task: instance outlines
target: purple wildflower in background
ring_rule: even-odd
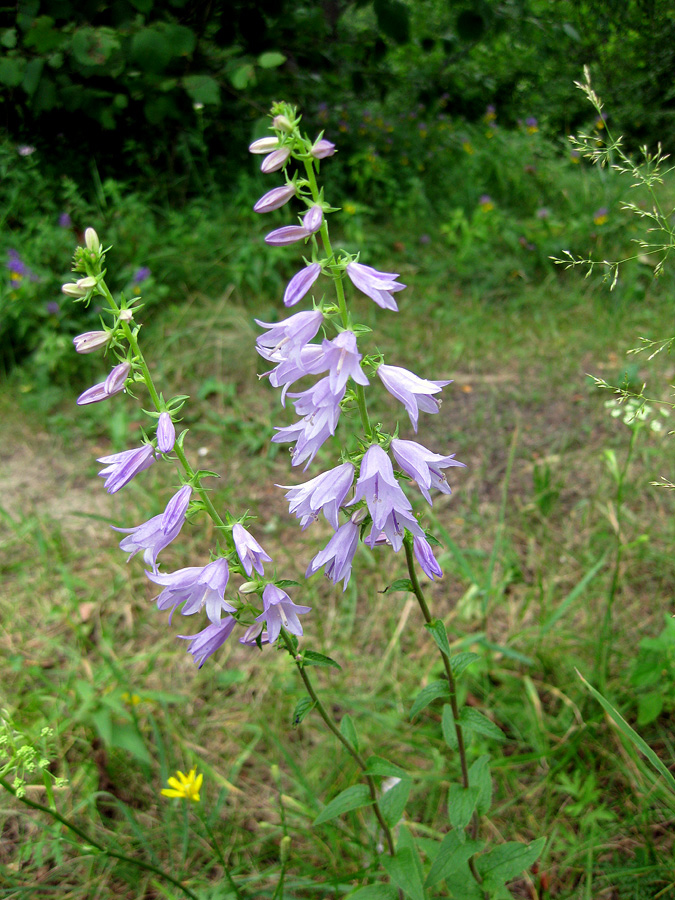
[[[349,376],[357,383],[365,386],[369,384],[368,379],[361,368],[360,363],[362,356],[357,349],[356,337],[352,331],[344,331],[331,341],[325,339],[322,343],[322,348],[324,356],[321,366],[317,371],[329,370],[329,385],[332,393],[337,394],[345,388]]]
[[[407,285],[401,284],[396,280],[399,274],[380,272],[371,267],[351,261],[346,268],[347,274],[356,288],[369,297],[381,308],[397,311],[398,307],[392,295],[393,293],[404,289]]]
[[[35,153],[36,149],[33,145],[18,145],[17,150],[18,154],[22,157],[27,157]]]
[[[301,270],[292,277],[287,286],[283,298],[283,302],[286,307],[291,307],[297,304],[306,295],[321,273],[321,266],[317,263],[312,263]]]
[[[415,535],[413,541],[413,548],[415,556],[420,566],[430,579],[435,580],[436,577],[442,577],[442,571],[434,555],[429,543],[423,535]]]
[[[265,356],[261,348],[279,354],[281,358],[292,360],[298,363],[302,348],[315,336],[323,320],[323,315],[320,310],[299,312],[277,323],[268,323],[255,319],[256,323],[262,328],[268,329],[267,333],[259,336],[256,341],[260,354]]]
[[[285,592],[273,584],[267,584],[262,593],[264,612],[256,618],[257,622],[266,621],[269,642],[274,643],[277,639],[282,628],[295,635],[302,636],[303,630],[297,615],[309,613],[312,609],[308,606],[296,605]]]
[[[454,454],[446,456],[434,453],[417,442],[398,439],[393,439],[390,448],[394,457],[402,470],[414,480],[428,503],[432,503],[429,488],[434,488],[445,494],[451,494],[451,489],[447,483],[445,476],[441,469],[453,466],[463,467],[466,465],[454,459]]]
[[[296,188],[294,184],[286,184],[286,185],[272,189],[257,201],[253,208],[258,213],[266,213],[280,208],[286,204],[296,193]]]
[[[215,624],[219,623],[223,612],[234,612],[235,608],[223,598],[229,579],[229,567],[226,559],[219,558],[202,567],[191,567],[180,569],[172,573],[146,572],[147,578],[164,588],[156,599],[158,610],[171,609],[170,620],[177,606],[183,603],[182,615],[192,615],[204,609],[210,621]]]
[[[303,228],[310,234],[316,233],[321,227],[323,223],[323,212],[321,206],[315,204],[303,215]]]
[[[336,151],[335,144],[325,139],[320,139],[315,142],[310,151],[311,155],[316,159],[323,159],[332,156]]]
[[[77,399],[76,403],[79,405],[85,405],[104,400],[117,393],[121,392],[124,388],[126,380],[131,370],[131,365],[127,362],[119,364],[113,368],[104,382],[99,383],[84,391]]]
[[[342,505],[352,485],[354,476],[354,466],[350,463],[344,463],[302,484],[294,486],[284,485],[276,485],[288,491],[284,496],[289,502],[289,512],[300,520],[302,531],[317,519],[321,511],[334,529],[338,530],[338,510]]]
[[[208,625],[205,629],[194,635],[178,635],[182,639],[191,641],[187,649],[192,655],[195,662],[200,669],[208,657],[222,647],[236,625],[236,621],[231,615],[217,623]]]
[[[136,474],[150,467],[155,462],[154,450],[151,444],[144,444],[142,447],[124,451],[100,458],[96,461],[104,464],[104,468],[99,472],[99,476],[106,479],[104,485],[107,492],[112,494],[117,492],[134,478]]]
[[[541,220],[547,219],[550,215],[550,211],[545,207],[540,207],[536,212],[536,217]]]
[[[266,553],[257,541],[241,524],[237,523],[233,528],[232,535],[237,553],[247,576],[251,577],[253,568],[260,576],[264,575],[264,571],[263,562],[271,562],[272,558]]]
[[[162,453],[169,453],[173,449],[175,441],[175,428],[171,416],[168,412],[165,411],[160,414],[156,433],[158,450]]]
[[[531,116],[525,119],[525,125],[528,133],[533,134],[538,131],[538,121],[535,117]]]
[[[150,268],[146,266],[141,266],[143,267],[138,268],[133,277],[133,283],[136,285],[140,284],[151,276],[151,272]]]
[[[267,244],[271,246],[285,246],[308,238],[311,234],[304,227],[292,225],[290,226],[285,226],[275,229],[266,235],[264,239]]]
[[[60,214],[58,221],[59,227],[66,229],[72,228],[72,221],[70,216],[66,211]]]
[[[593,220],[594,224],[599,225],[603,225],[608,221],[609,215],[609,211],[607,207],[600,207],[593,215]]]
[[[325,565],[325,575],[335,584],[343,580],[343,593],[350,581],[352,564],[359,540],[359,526],[350,519],[338,529],[324,549],[319,552],[311,561],[306,572],[307,579]]]
[[[440,381],[434,381],[423,379],[406,369],[401,367],[382,364],[377,368],[377,374],[387,390],[391,394],[403,404],[407,411],[414,431],[417,432],[419,409],[431,414],[438,413],[440,408],[440,399],[436,399],[432,395],[441,391],[442,387],[452,382],[448,380]]]
[[[129,552],[128,561],[139,552],[143,550],[143,560],[153,571],[157,570],[156,561],[158,554],[174,540],[180,532],[184,523],[192,489],[188,486],[184,486],[170,500],[163,514],[158,515],[139,525],[128,529],[113,526],[114,530],[128,535],[120,541],[120,548],[125,552]]]
[[[51,301],[46,304],[46,310],[50,315],[54,315],[58,314],[60,310],[60,306],[58,302],[54,301]]]

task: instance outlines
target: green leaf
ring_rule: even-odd
[[[22,86],[26,93],[30,96],[34,94],[38,86],[44,64],[44,60],[40,58],[36,58],[29,61],[26,66],[23,79]]]
[[[439,650],[450,660],[451,653],[446,628],[443,622],[439,619],[436,619],[424,626],[431,634]]]
[[[425,900],[425,893],[418,867],[418,861],[414,851],[407,846],[397,850],[395,857],[385,856],[381,858],[382,866],[395,884],[408,896],[414,900]]]
[[[0,44],[7,49],[12,49],[16,46],[17,42],[17,33],[15,28],[9,28],[2,32],[2,36],[0,38]]]
[[[54,28],[54,19],[47,15],[43,15],[34,20],[29,31],[24,35],[23,44],[26,47],[32,47],[40,55],[45,55],[58,48],[67,38],[60,30]]]
[[[481,886],[483,890],[496,890],[527,869],[539,858],[547,839],[543,837],[527,845],[517,842],[509,842],[494,848],[486,854],[478,858],[476,864],[479,874],[484,878]]]
[[[668,769],[652,749],[626,721],[607,699],[602,696],[579,672],[575,670],[580,679],[613,720],[623,735],[639,750],[664,778],[671,790],[675,791],[675,779]]]
[[[344,900],[397,900],[398,894],[396,888],[391,885],[379,884],[374,884],[360,888],[355,892],[348,895]]]
[[[343,736],[355,750],[359,751],[359,745],[357,732],[350,714],[345,714],[340,723],[340,731]]]
[[[410,778],[404,778],[387,790],[383,792],[379,800],[379,806],[385,821],[392,829],[400,820],[408,800],[412,784]]]
[[[183,78],[183,86],[193,102],[208,105],[220,105],[220,89],[217,81],[213,78],[207,75],[188,75]]]
[[[71,47],[74,56],[78,63],[84,66],[103,66],[108,60],[112,53],[120,48],[120,39],[115,29],[103,27],[97,28],[85,26],[77,29],[72,36]]]
[[[464,672],[466,668],[474,662],[480,659],[479,655],[473,652],[467,651],[463,651],[453,656],[450,661],[453,675],[457,678]]]
[[[336,796],[333,800],[329,802],[315,819],[313,824],[317,825],[330,820],[349,811],[373,804],[368,785],[359,784],[348,788]]]
[[[606,559],[604,554],[580,580],[560,604],[555,611],[543,625],[540,634],[545,634],[562,618],[572,604],[580,597],[585,594],[586,589],[588,585],[599,571],[604,567]]]
[[[453,827],[460,830],[465,828],[471,820],[472,815],[477,803],[481,790],[477,787],[464,788],[461,784],[450,784],[448,791],[448,808],[449,820]]]
[[[435,700],[440,697],[449,698],[450,694],[448,685],[446,681],[436,681],[430,683],[422,689],[416,698],[411,709],[410,716],[411,720]]]
[[[112,746],[125,750],[142,763],[149,765],[151,764],[151,758],[144,741],[133,722],[126,723],[115,723],[113,729]]]
[[[506,740],[505,736],[501,729],[488,718],[473,707],[464,707],[460,712],[459,722],[466,731],[482,734],[497,740]]]
[[[374,7],[379,30],[397,43],[402,44],[407,43],[410,38],[410,16],[408,8],[399,0],[375,0]]]
[[[250,85],[255,85],[255,71],[253,66],[247,63],[236,68],[230,75],[230,80],[233,86],[238,90],[244,90]]]
[[[458,740],[455,725],[455,720],[453,715],[452,708],[449,704],[445,704],[443,708],[442,719],[442,729],[444,740],[449,747],[454,750],[458,750]]]
[[[130,52],[131,59],[143,71],[155,74],[159,74],[163,72],[172,58],[172,47],[165,32],[156,27],[148,27],[140,29],[132,38]]]
[[[376,776],[405,778],[409,778],[408,772],[384,758],[374,755],[368,758],[366,762],[366,774]]]
[[[16,87],[21,84],[24,75],[25,61],[23,58],[9,57],[0,57],[0,82],[8,87]]]
[[[479,794],[476,805],[477,812],[482,815],[486,814],[490,810],[492,799],[492,782],[489,765],[490,759],[489,755],[483,755],[474,761],[469,770],[469,781],[471,786],[479,787]]]
[[[315,705],[311,698],[307,697],[302,697],[297,703],[293,715],[293,725],[294,727],[300,724]]]
[[[638,696],[638,709],[637,724],[641,726],[649,724],[657,719],[663,709],[664,701],[663,695],[659,693],[647,693]]]
[[[261,54],[257,60],[258,64],[263,68],[275,68],[283,64],[287,58],[283,53],[276,51],[269,51]]]
[[[173,56],[188,56],[192,54],[196,46],[197,39],[195,33],[188,27],[173,23],[167,23],[165,26],[165,32],[172,49]]]
[[[462,842],[462,836],[460,832],[454,830],[445,835],[426,879],[425,886],[431,887],[451,874],[455,873],[466,864],[471,857],[482,849],[484,842],[467,839]],[[474,882],[474,879],[467,867],[467,871]]]
[[[403,591],[413,593],[414,591],[412,583],[409,579],[397,579],[387,587],[386,587],[382,593]]]
[[[303,665],[313,665],[326,668],[331,667],[340,670],[341,666],[336,661],[329,657],[318,652],[307,649],[303,651],[302,656]]]
[[[91,714],[91,719],[95,727],[102,742],[106,748],[111,748],[113,739],[113,729],[110,709],[102,707]]]

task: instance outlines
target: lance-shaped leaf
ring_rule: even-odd
[[[316,825],[328,821],[349,811],[373,804],[368,785],[354,785],[341,792],[331,801],[327,805],[316,818],[313,823]]]

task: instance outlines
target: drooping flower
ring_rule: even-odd
[[[294,406],[298,414],[304,417],[298,422],[284,428],[277,428],[277,434],[273,436],[272,441],[278,443],[295,442],[291,465],[298,465],[306,459],[306,469],[326,439],[334,434],[340,414],[340,405],[345,393],[344,388],[335,395],[330,389],[329,377],[322,379],[311,388],[295,396]]]
[[[220,623],[222,612],[234,612],[236,608],[224,599],[224,594],[229,578],[229,568],[226,558],[219,558],[202,567],[189,567],[178,570],[172,573],[146,572],[147,577],[153,582],[162,586],[163,590],[156,599],[158,609],[162,610],[171,609],[169,622],[176,607],[183,603],[182,614],[186,616],[194,614],[204,609],[210,621],[215,624]]]
[[[117,393],[121,392],[124,388],[126,380],[131,370],[131,365],[127,362],[119,364],[113,368],[104,382],[99,383],[84,391],[77,399],[76,403],[79,405],[85,405],[104,400]]]
[[[248,577],[252,576],[252,571],[254,568],[259,575],[264,575],[264,571],[263,562],[271,562],[272,558],[267,554],[253,536],[238,522],[233,528],[232,535],[237,553]]]
[[[301,350],[316,334],[323,320],[323,313],[319,310],[299,312],[277,323],[266,323],[256,319],[256,323],[261,327],[269,330],[258,337],[256,342],[260,352],[260,348],[264,348],[278,355],[280,359],[288,359],[299,363]],[[267,358],[271,358],[266,353],[262,353]]]
[[[273,189],[264,194],[257,202],[252,209],[258,213],[266,213],[280,208],[286,204],[296,193],[296,186],[293,184],[287,184]]]
[[[392,294],[407,287],[397,281],[398,274],[380,272],[368,266],[351,261],[346,268],[347,274],[356,288],[369,297],[381,308],[397,311],[398,307]]]
[[[401,367],[382,364],[377,368],[377,373],[388,392],[402,403],[408,413],[413,429],[417,432],[419,409],[431,414],[438,413],[440,408],[440,399],[435,399],[432,395],[440,392],[442,388],[452,382],[448,380],[434,381],[423,379],[406,369]]]
[[[222,647],[236,625],[236,620],[231,616],[227,616],[218,623],[212,623],[195,635],[178,635],[182,639],[191,641],[187,649],[192,655],[195,662],[201,668],[208,657]]]
[[[368,541],[371,547],[383,531],[398,551],[401,545],[396,536],[400,533],[402,541],[403,532],[399,529],[399,519],[404,519],[406,528],[410,518],[407,514],[412,510],[411,504],[403,492],[394,474],[391,462],[387,454],[380,445],[374,444],[366,452],[361,462],[360,472],[356,485],[354,497],[347,505],[351,506],[365,499],[373,524]]]
[[[143,559],[145,564],[151,567],[153,571],[157,570],[156,562],[158,554],[172,542],[179,533],[184,523],[192,489],[188,486],[184,486],[172,497],[164,512],[137,526],[130,528],[121,528],[113,526],[114,530],[128,535],[120,541],[120,548],[129,554],[127,561],[139,552],[143,550]]]
[[[316,159],[323,159],[332,156],[336,151],[335,144],[325,139],[318,139],[313,145],[310,150],[311,155]]]
[[[406,529],[414,536],[423,536],[424,532],[411,512],[398,508],[394,508],[389,513],[379,534],[374,525],[365,541],[373,549],[378,543],[389,543],[395,552],[399,552],[402,547]]]
[[[161,794],[171,798],[177,798],[188,799],[194,802],[199,802],[200,798],[199,791],[203,781],[203,774],[196,775],[196,768],[190,770],[187,776],[179,769],[176,773],[176,777],[169,777],[167,782],[170,788],[162,789]]]
[[[283,302],[286,307],[291,307],[297,304],[307,293],[317,279],[321,272],[321,265],[317,263],[312,263],[301,270],[292,277],[287,286],[283,298]]]
[[[343,592],[350,581],[352,563],[358,545],[359,535],[359,526],[353,522],[353,517],[337,530],[324,549],[319,552],[311,561],[306,572],[307,579],[325,565],[325,575],[332,580],[334,585],[343,580]]]
[[[298,636],[302,636],[303,630],[297,615],[308,613],[312,607],[297,605],[293,602],[286,592],[275,585],[270,583],[265,586],[262,595],[264,610],[255,620],[259,622],[266,621],[269,642],[273,643],[277,640],[282,627],[289,632]]]
[[[288,147],[282,147],[272,152],[263,159],[260,167],[262,172],[266,174],[272,173],[279,170],[284,166],[291,154],[291,149]]]
[[[277,354],[269,353],[258,347],[258,352],[269,361],[275,361],[279,364],[267,373],[272,387],[282,387],[281,404],[285,407],[285,398],[289,388],[293,383],[308,374],[316,374],[323,359],[323,351],[321,346],[316,344],[306,344],[301,350],[298,356],[291,359],[280,358]]]
[[[106,479],[104,485],[107,492],[111,494],[116,493],[140,472],[148,468],[155,462],[154,449],[151,444],[145,444],[139,448],[124,451],[100,458],[96,460],[106,466],[97,474]]]
[[[317,519],[321,511],[334,529],[339,529],[338,513],[353,483],[354,466],[347,462],[315,477],[309,481],[296,486],[276,485],[288,491],[284,496],[289,502],[289,512],[300,520],[302,531]]]
[[[111,338],[111,333],[104,331],[94,331],[81,334],[72,339],[76,352],[83,354],[91,353],[107,345]]]
[[[392,439],[391,444],[391,450],[400,468],[415,481],[427,502],[432,503],[429,489],[432,487],[445,494],[451,494],[451,488],[447,483],[445,475],[441,470],[453,466],[463,467],[466,465],[454,459],[454,454],[446,456],[434,453],[417,442],[398,439]]]
[[[357,384],[368,385],[369,381],[359,364],[362,356],[358,351],[356,337],[352,331],[345,331],[340,333],[331,341],[324,339],[322,346],[324,356],[321,366],[316,371],[329,371],[329,382],[330,390],[336,394],[344,389],[350,376]]]
[[[303,216],[303,228],[310,234],[315,233],[320,229],[323,223],[323,212],[321,206],[315,203]]]
[[[442,577],[442,571],[425,536],[416,534],[413,540],[413,548],[415,556],[421,568],[430,579],[435,580],[436,577]]]
[[[169,453],[173,449],[175,441],[175,428],[171,416],[168,412],[165,411],[160,414],[156,433],[158,450],[162,453]]]
[[[266,235],[264,239],[267,244],[273,246],[284,246],[304,240],[310,236],[310,233],[302,226],[289,225],[291,226],[284,226],[274,230]]]

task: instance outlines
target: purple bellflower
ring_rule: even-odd
[[[148,468],[155,462],[154,449],[151,444],[144,444],[142,447],[121,452],[100,458],[97,461],[106,465],[98,474],[106,479],[104,485],[107,492],[113,495],[133,479],[136,474]]]
[[[369,297],[381,308],[397,311],[398,307],[392,294],[403,289],[407,286],[396,281],[398,274],[380,272],[368,266],[351,261],[346,268],[347,274],[356,288]]]
[[[290,225],[281,227],[272,231],[266,235],[264,239],[267,244],[273,246],[284,246],[304,240],[311,235],[303,226]]]
[[[306,375],[316,373],[323,361],[324,355],[322,346],[314,344],[307,344],[301,349],[298,362],[294,359],[286,359],[276,354],[269,354],[258,348],[260,354],[271,361],[275,361],[279,363],[275,368],[267,373],[271,386],[282,388],[281,403],[285,407],[286,392],[293,383]]]
[[[310,150],[311,155],[316,159],[323,159],[332,156],[336,151],[335,144],[325,139],[318,139],[314,144]]]
[[[254,568],[259,575],[264,575],[263,562],[272,562],[271,557],[265,552],[261,546],[245,528],[238,523],[233,526],[232,535],[236,550],[246,574],[250,577]]]
[[[136,527],[127,529],[112,526],[115,531],[128,534],[120,543],[120,548],[125,552],[130,552],[127,561],[142,550],[145,564],[152,567],[153,571],[157,570],[156,562],[158,554],[174,540],[182,529],[190,499],[192,488],[184,485],[170,500],[163,514],[158,515]]]
[[[334,434],[340,414],[340,404],[344,396],[345,388],[335,395],[330,389],[329,377],[322,379],[306,391],[293,396],[297,397],[294,403],[295,409],[299,416],[305,416],[298,422],[285,428],[277,428],[278,433],[272,437],[272,442],[278,443],[297,442],[292,457],[292,465],[298,465],[307,458],[306,469],[326,439]]]
[[[268,174],[280,170],[286,163],[291,153],[290,147],[282,147],[272,152],[263,159],[260,168],[263,173]]]
[[[343,581],[343,593],[350,581],[352,564],[359,540],[359,526],[352,521],[353,517],[337,530],[324,549],[319,552],[311,561],[306,572],[307,579],[325,565],[325,575],[336,584],[341,580]]]
[[[438,563],[433,554],[430,544],[423,535],[414,535],[413,548],[415,556],[420,566],[425,573],[432,581],[437,577],[442,577],[442,571]]]
[[[175,440],[175,428],[171,416],[168,412],[165,411],[160,414],[156,433],[158,450],[162,453],[170,453],[174,446]]]
[[[275,585],[270,583],[265,586],[262,596],[264,609],[263,613],[256,618],[257,622],[266,621],[269,643],[275,643],[282,627],[289,632],[298,636],[302,636],[303,630],[297,615],[311,612],[311,607],[295,604],[286,593]]]
[[[221,620],[222,612],[234,612],[235,608],[223,598],[228,583],[229,571],[227,559],[219,558],[202,567],[191,567],[180,569],[172,573],[146,572],[147,577],[153,582],[162,586],[163,590],[157,598],[157,605],[160,610],[171,609],[169,622],[178,604],[184,603],[182,614],[186,616],[199,612],[204,608],[211,623],[218,624]]]
[[[76,352],[83,354],[91,353],[107,345],[111,338],[111,333],[104,331],[94,331],[81,334],[72,339]]]
[[[345,331],[338,334],[336,338],[331,341],[324,339],[322,346],[324,354],[324,361],[321,367],[315,371],[329,371],[329,383],[330,389],[335,395],[344,389],[349,377],[359,384],[368,386],[369,382],[360,365],[361,355],[357,350],[356,336],[350,331]]]
[[[288,491],[285,496],[289,503],[289,512],[300,519],[302,531],[318,518],[319,513],[323,512],[328,521],[336,531],[339,524],[338,513],[352,485],[354,476],[354,466],[347,462],[322,474],[302,484],[294,486],[276,485]]]
[[[390,448],[393,455],[402,470],[414,480],[428,503],[432,504],[429,488],[434,488],[445,494],[451,494],[451,489],[446,480],[445,474],[441,470],[448,467],[455,466],[463,467],[466,465],[454,459],[454,454],[446,456],[434,453],[415,441],[393,439]]]
[[[86,390],[78,397],[76,401],[78,405],[85,405],[104,400],[117,393],[121,392],[124,388],[126,380],[131,370],[131,365],[127,362],[119,364],[112,369],[105,381],[97,384]]]
[[[263,630],[264,628],[263,624],[256,622],[248,627],[243,636],[239,639],[239,643],[252,647],[257,646],[258,640],[262,643],[269,643],[269,636],[267,632]]]
[[[317,279],[321,272],[321,266],[317,263],[312,263],[301,270],[292,277],[287,286],[283,298],[283,302],[286,307],[291,307],[297,304],[307,293]]]
[[[440,408],[440,399],[436,399],[432,396],[452,381],[432,381],[423,379],[406,369],[401,367],[382,364],[377,368],[377,373],[388,392],[401,402],[405,407],[415,432],[417,432],[419,409],[431,414],[438,413]]]
[[[288,359],[300,364],[300,354],[302,349],[316,334],[323,320],[323,315],[320,310],[299,312],[277,323],[266,323],[256,319],[256,323],[263,328],[269,329],[267,333],[259,336],[256,343],[262,355],[270,359],[260,348],[264,348],[274,353],[278,353],[278,359]]]
[[[323,223],[323,212],[321,206],[315,204],[307,211],[303,217],[303,228],[310,233],[316,233],[321,227]]]
[[[266,213],[280,208],[286,204],[296,193],[296,186],[293,184],[288,184],[270,190],[257,201],[252,209],[258,213]]]
[[[192,655],[195,662],[200,669],[208,658],[222,647],[236,625],[236,620],[231,616],[227,616],[218,623],[212,623],[200,632],[193,635],[178,635],[182,639],[191,641],[187,649]]]

